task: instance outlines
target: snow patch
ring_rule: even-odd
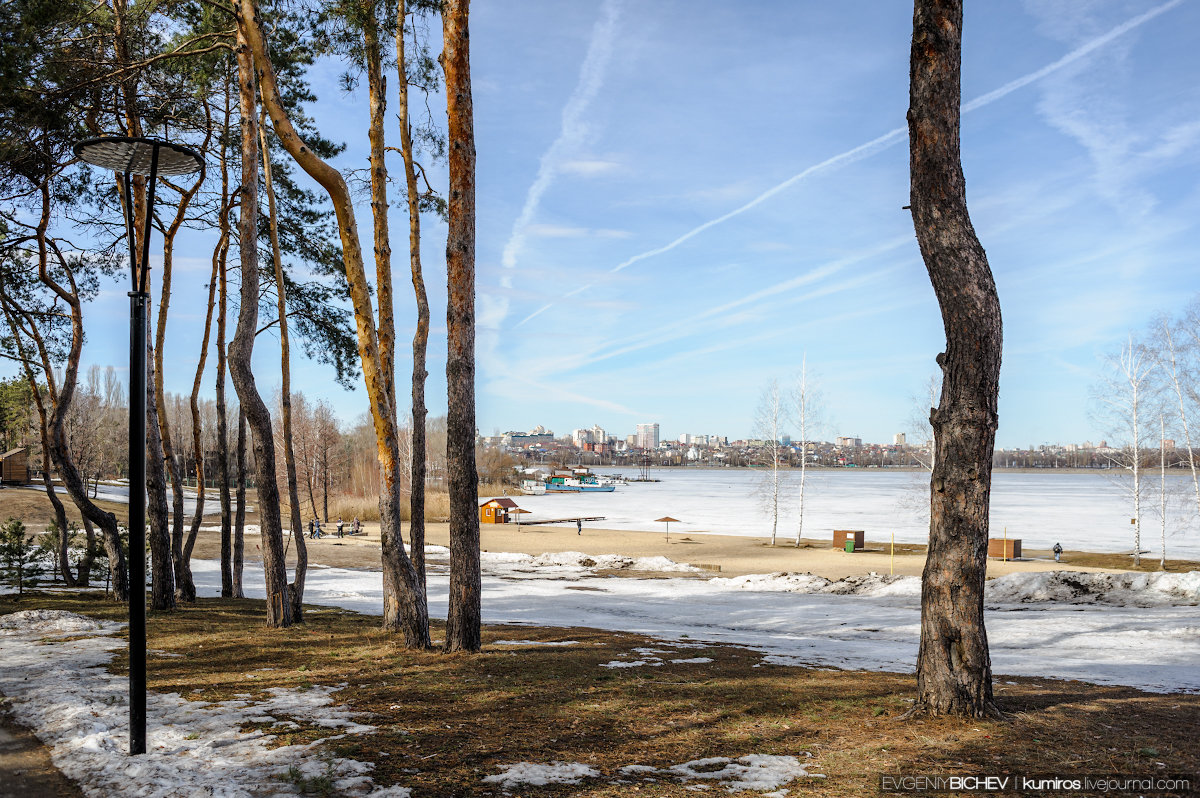
[[[670,659],[670,662],[674,664],[704,664],[713,662],[713,659],[708,657],[697,657],[693,658]]]
[[[735,760],[724,757],[713,757],[695,760],[666,768],[684,781],[695,780],[722,781],[729,791],[744,790],[773,791],[800,777],[824,778],[822,774],[810,774],[796,757],[771,755],[748,755]]]
[[[847,595],[882,597],[920,597],[921,581],[917,576],[883,575],[872,572],[866,575],[856,575],[833,581],[810,573],[777,572],[769,574],[755,574],[725,579],[719,577],[712,579],[713,583],[732,589],[793,593]]]
[[[0,616],[0,689],[15,720],[33,729],[50,748],[53,762],[90,797],[126,794],[133,779],[145,795],[205,795],[246,796],[292,792],[286,782],[290,772],[305,779],[330,777],[337,795],[377,798],[408,798],[407,788],[375,788],[369,775],[374,764],[330,756],[318,743],[269,748],[273,735],[261,731],[239,732],[244,723],[275,723],[277,727],[295,724],[278,716],[301,719],[348,734],[368,734],[374,727],[356,722],[349,707],[333,705],[332,694],[345,686],[315,686],[309,690],[272,689],[265,700],[254,701],[249,693],[225,702],[188,701],[177,694],[150,693],[147,697],[147,753],[131,761],[128,752],[128,681],[105,670],[125,641],[106,636],[123,626],[58,611],[35,610]],[[48,643],[47,633],[73,636]]]
[[[1003,604],[1041,602],[1061,602],[1079,604],[1105,604],[1130,607],[1146,607],[1200,604],[1200,571],[1181,573],[1090,573],[1070,571],[1048,571],[1010,574],[987,582],[985,598],[990,603]]]
[[[555,762],[549,765],[540,765],[527,762],[521,762],[503,767],[503,773],[485,777],[483,782],[501,784],[504,789],[520,785],[542,786],[550,784],[577,784],[584,778],[597,777],[601,774],[592,768],[580,763],[571,763]]]
[[[513,640],[500,640],[493,641],[492,645],[515,646],[539,646],[558,647],[579,645],[579,641],[572,640],[560,641]]]

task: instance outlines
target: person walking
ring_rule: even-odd
[[[355,517],[352,524],[352,534],[356,535],[360,534],[361,526],[359,519]]]
[[[314,530],[314,523],[315,519],[311,518],[308,524],[308,535],[311,540],[315,537]]]
[[[582,525],[582,521],[581,519],[577,519],[577,536],[581,536]]]
[[[342,519],[339,515],[337,522],[337,536],[339,539],[343,538],[344,524]]]
[[[1056,563],[1059,563],[1063,549],[1060,543],[1056,542],[1053,548],[1054,558]]]
[[[315,538],[320,539],[323,535],[321,527],[321,522],[318,518],[315,521]]]

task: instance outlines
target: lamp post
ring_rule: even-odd
[[[85,162],[123,174],[123,207],[131,269],[130,388],[129,425],[129,556],[130,578],[129,621],[130,755],[144,754],[146,750],[146,697],[145,494],[147,306],[150,297],[147,291],[149,246],[157,175],[185,175],[201,170],[204,164],[201,156],[190,148],[151,138],[103,137],[84,140],[73,147],[75,155]],[[133,175],[148,176],[142,245],[139,259],[136,247],[131,181]]]

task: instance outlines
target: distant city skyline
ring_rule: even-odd
[[[731,436],[751,436],[760,393],[773,378],[788,386],[803,360],[824,397],[823,439],[845,434],[880,442],[913,429],[944,341],[939,311],[915,242],[908,206],[907,106],[912,6],[880,0],[844,5],[765,0],[749,5],[522,0],[472,9],[471,51],[477,144],[478,426],[481,431],[547,425],[562,434],[593,425],[635,434],[638,423],[659,423],[663,438],[715,430]],[[964,23],[962,148],[971,215],[995,274],[1006,326],[997,445],[1006,448],[1103,437],[1089,415],[1090,391],[1100,378],[1101,361],[1160,312],[1178,314],[1200,289],[1200,47],[1200,4],[1177,0],[1004,0],[968,6]],[[306,109],[324,136],[348,144],[337,167],[362,170],[367,153],[365,88],[344,92],[338,64],[322,61],[310,72],[317,100]],[[430,216],[424,223],[423,253],[433,318],[427,396],[433,415],[445,409],[445,225]],[[84,365],[126,366],[128,302],[123,286],[108,282],[86,310]],[[168,325],[165,382],[168,391],[188,392],[203,323],[203,308],[177,300]],[[407,404],[408,346],[415,315],[399,231],[407,228],[405,208],[393,187],[391,199],[401,413]],[[342,390],[327,368],[297,356],[292,387],[313,400],[326,399],[348,423],[368,409],[364,389]],[[175,246],[177,297],[192,298],[209,277],[213,232],[185,231]],[[268,333],[258,339],[253,366],[267,395],[278,385],[278,346]],[[369,252],[371,233],[365,193],[358,208],[360,236]],[[445,185],[444,165],[430,165],[431,184]],[[431,97],[433,119],[444,119],[444,97]]]

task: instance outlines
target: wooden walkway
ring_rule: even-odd
[[[605,521],[606,517],[566,517],[568,518],[545,519],[531,519],[522,521],[519,525],[523,526],[534,525],[545,525],[561,523],[584,522]]]

